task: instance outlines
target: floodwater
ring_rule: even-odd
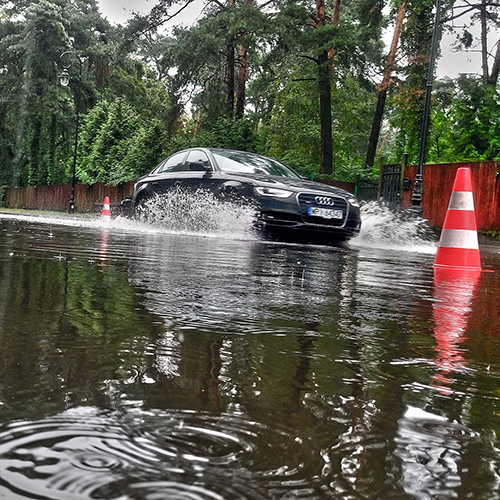
[[[207,231],[174,229],[117,219],[107,222],[91,218],[0,214],[0,497],[10,500],[149,499],[500,499],[500,245],[480,243],[484,273],[434,273],[432,266],[438,239],[415,222],[401,219],[376,206],[364,209],[362,235],[344,248],[271,243],[247,233],[244,213],[225,213],[224,223]]]

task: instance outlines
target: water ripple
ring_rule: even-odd
[[[21,499],[40,498],[55,500],[78,499],[101,499],[118,500],[174,498],[203,500],[208,499],[237,498],[254,500],[300,496],[321,487],[320,481],[322,458],[317,456],[317,474],[311,473],[310,446],[285,428],[270,428],[237,414],[211,415],[185,411],[172,412],[132,410],[128,413],[105,413],[92,407],[84,408],[79,407],[43,420],[13,422],[0,428],[0,497]]]
[[[464,444],[478,436],[472,430],[454,421],[450,421],[438,415],[432,414],[418,408],[408,407],[404,415],[399,421],[399,426],[395,454],[402,462],[402,473],[401,484],[406,492],[419,499],[426,500],[433,498],[456,498],[455,490],[461,485],[461,470],[460,466]],[[415,491],[415,484],[419,484],[419,492]]]

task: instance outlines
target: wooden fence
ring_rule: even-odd
[[[479,230],[500,230],[500,163],[492,161],[487,162],[477,162],[425,165],[423,171],[423,196],[422,203],[423,215],[433,227],[441,228],[445,217],[457,169],[463,167],[471,167],[477,225]],[[9,208],[68,211],[71,189],[70,185],[30,187],[8,188],[3,198],[4,206]],[[105,196],[109,196],[112,210],[124,199],[132,194],[134,182],[129,182],[113,188],[99,183],[90,186],[76,185],[75,193],[76,211],[81,212],[100,212]],[[411,198],[416,171],[416,165],[405,165],[404,177],[410,180],[408,189],[403,191],[401,199],[401,207],[410,207]],[[353,186],[342,186],[352,191]]]
[[[33,186],[13,188],[7,188],[3,201],[6,208],[17,208],[37,210],[43,210],[66,211],[69,209],[69,203],[71,192],[71,185],[54,185],[50,186]],[[78,184],[75,187],[75,203],[77,212],[96,212],[100,211],[105,197],[109,196],[112,210],[118,205],[120,201],[131,195],[133,191],[134,182],[129,182],[115,187],[105,185],[101,183],[97,183],[89,186]]]
[[[434,164],[425,165],[423,169],[423,181],[422,185],[423,193],[422,203],[423,217],[427,219],[431,225],[437,228],[441,228],[445,218],[456,174],[457,169],[461,167],[469,167],[471,170],[474,201],[477,225],[479,230],[500,230],[500,164],[494,160],[486,162],[470,162],[446,164]],[[401,207],[411,207],[411,197],[417,166],[408,164],[405,169],[405,177],[411,179],[410,189],[403,192]]]

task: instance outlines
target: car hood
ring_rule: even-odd
[[[237,179],[238,178],[242,180],[251,181],[254,186],[271,186],[277,188],[292,190],[298,192],[302,191],[313,192],[322,192],[337,196],[348,197],[354,197],[354,195],[341,188],[325,184],[304,179],[297,179],[278,176],[272,176],[261,174],[231,173],[230,177]]]

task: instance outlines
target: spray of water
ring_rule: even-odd
[[[193,193],[182,189],[177,189],[165,195],[151,197],[140,209],[139,220],[132,220],[121,216],[105,221],[86,217],[26,216],[1,213],[0,218],[22,219],[33,222],[93,228],[110,228],[138,233],[166,233],[189,234],[236,239],[262,239],[262,235],[256,231],[254,225],[256,208],[251,201],[238,199],[221,201],[210,192],[201,189]],[[432,254],[436,252],[438,236],[435,230],[423,219],[407,212],[391,210],[388,206],[373,201],[361,206],[362,227],[360,235],[349,242],[349,246],[357,248],[376,248]]]
[[[430,226],[426,220],[409,211],[391,209],[389,206],[376,202],[367,202],[361,208],[362,228],[359,236],[350,242],[352,246],[404,250],[426,253],[434,253],[436,250],[438,237],[436,231]]]
[[[161,227],[172,232],[233,236],[240,237],[248,235],[252,228],[255,215],[255,209],[251,203],[244,199],[230,200],[220,200],[210,191],[199,189],[194,192],[181,188],[177,188],[164,195],[156,195],[150,198],[138,207],[138,213],[140,220],[149,224]]]

